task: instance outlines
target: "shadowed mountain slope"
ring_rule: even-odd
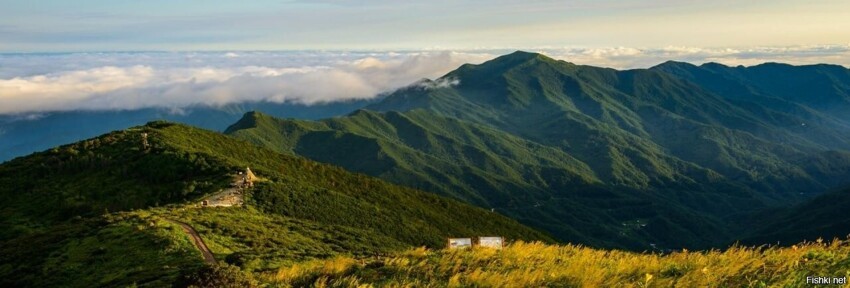
[[[257,113],[249,113],[225,132],[283,153],[293,153],[379,177],[389,181],[453,197],[486,208],[492,208],[528,224],[544,229],[565,240],[603,246],[648,247],[649,243],[665,245],[703,247],[736,238],[741,229],[733,218],[762,209],[792,204],[847,182],[850,170],[848,122],[796,98],[755,98],[744,101],[733,95],[660,68],[619,71],[612,69],[576,65],[533,53],[517,52],[477,65],[464,65],[435,81],[425,80],[401,89],[361,111],[344,116],[318,121],[277,120]],[[840,94],[823,95],[817,86],[811,92],[832,99]],[[834,76],[835,85],[842,88],[843,78]],[[810,69],[783,65],[781,69]]]

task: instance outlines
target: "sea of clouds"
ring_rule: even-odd
[[[368,98],[414,83],[423,78],[437,78],[465,63],[479,63],[510,52],[514,49],[476,49],[463,51],[349,52],[318,51],[256,52],[110,52],[100,53],[0,54],[0,115],[23,115],[42,112],[80,110],[120,110],[159,107],[177,109],[194,105],[221,105],[251,101],[287,102],[309,104]],[[826,46],[760,47],[741,49],[723,48],[711,49],[686,47],[640,48],[617,47],[607,48],[546,48],[526,49],[574,63],[624,69],[649,67],[668,60],[674,60],[694,63],[717,62],[729,65],[753,65],[765,62],[782,62],[794,64],[828,63],[850,66],[850,45]],[[457,84],[458,79],[443,79],[440,87]]]
[[[366,99],[427,77],[437,77],[466,62],[481,62],[487,59],[485,55],[448,52],[365,53],[341,52],[146,52],[136,53],[15,54],[0,55],[0,114],[76,110],[111,110],[155,107],[178,108],[193,105],[220,105],[250,101],[265,101],[310,104],[355,99]]]

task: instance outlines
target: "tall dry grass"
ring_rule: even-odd
[[[265,279],[274,286],[357,287],[628,287],[806,287],[806,276],[850,277],[850,241],[834,240],[829,245],[821,241],[799,244],[792,247],[733,247],[722,251],[718,250],[693,252],[685,250],[664,255],[593,249],[575,245],[552,245],[520,242],[514,243],[501,250],[487,249],[429,251],[423,248],[410,250],[388,258],[367,261],[341,257],[321,261],[317,260],[282,268],[274,275],[266,275]]]

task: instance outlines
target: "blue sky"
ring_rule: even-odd
[[[215,50],[274,50],[315,49],[348,50],[519,48],[550,47],[733,47],[850,44],[850,1],[791,1],[785,0],[763,1],[681,1],[659,0],[635,1],[552,1],[544,0],[514,1],[502,0],[480,1],[409,1],[367,0],[351,1],[317,0],[270,1],[131,0],[59,1],[55,0],[25,1],[0,0],[0,52],[66,51]]]

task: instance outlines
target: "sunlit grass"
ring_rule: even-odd
[[[352,287],[388,286],[393,287],[637,287],[805,287],[806,276],[820,276],[841,277],[850,276],[850,241],[835,240],[828,244],[822,241],[803,243],[790,247],[732,247],[723,251],[717,250],[693,252],[685,250],[666,254],[637,253],[613,250],[599,250],[573,245],[550,245],[537,242],[516,242],[501,250],[483,248],[479,249],[448,251],[433,251],[420,248],[407,251],[388,258],[364,260],[343,257],[305,262],[281,268],[277,272],[264,275],[266,282],[279,286]]]

